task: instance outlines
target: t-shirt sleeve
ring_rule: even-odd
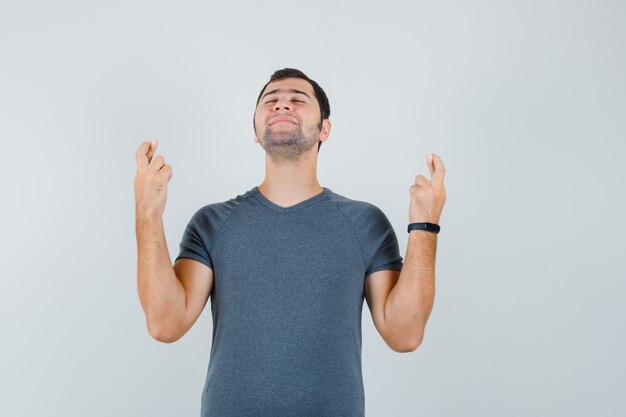
[[[366,272],[366,276],[374,272],[382,270],[401,270],[403,263],[403,259],[400,253],[397,237],[393,228],[390,222],[383,212],[377,207],[373,205],[368,205],[368,209],[365,211],[366,217],[363,222],[364,228],[363,232],[364,238],[362,243],[363,247],[363,254]]]
[[[188,258],[193,259],[202,263],[213,269],[213,262],[208,248],[210,247],[208,234],[213,230],[208,222],[207,215],[203,209],[199,209],[192,217],[185,228],[179,247],[179,253],[176,259],[183,258]]]

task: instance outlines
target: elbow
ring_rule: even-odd
[[[180,336],[176,336],[169,332],[165,331],[162,327],[158,327],[153,325],[152,326],[148,325],[148,332],[153,339],[160,342],[165,343],[171,343],[175,342],[180,339]]]
[[[418,345],[410,344],[412,345],[407,345],[399,347],[391,347],[392,350],[398,353],[407,353],[414,352],[420,346]]]
[[[172,343],[176,342],[179,338],[165,336],[157,335],[152,335],[151,333],[152,338],[160,342],[165,343]]]
[[[413,352],[418,349],[422,342],[423,336],[420,335],[420,337],[414,339],[408,340],[403,343],[390,345],[390,348],[394,351],[398,353],[408,353]]]

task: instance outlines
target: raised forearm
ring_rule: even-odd
[[[389,339],[396,341],[400,345],[416,349],[422,341],[425,327],[433,306],[435,287],[435,263],[437,243],[437,235],[428,231],[414,230],[409,233],[408,245],[402,269],[398,281],[388,295],[385,306],[385,327]]]
[[[158,340],[168,341],[170,331],[167,329],[174,329],[184,317],[185,311],[185,295],[184,288],[174,272],[166,242],[162,220],[160,216],[141,216],[136,219],[138,282],[138,290],[141,304],[145,314],[149,333]]]

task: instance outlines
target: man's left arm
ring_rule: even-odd
[[[423,230],[412,230],[409,234],[407,249],[403,265],[398,278],[386,297],[383,310],[384,323],[381,327],[385,334],[385,339],[397,346],[405,346],[411,351],[415,350],[422,342],[426,325],[433,307],[435,288],[435,270],[437,242],[437,234]],[[410,186],[411,201],[409,211],[409,223],[426,222],[438,224],[446,197],[445,188],[443,183],[445,168],[441,159],[436,154],[430,154],[427,161],[431,176],[431,181],[420,175],[416,176],[414,185]],[[392,273],[396,271],[380,271],[384,273]]]

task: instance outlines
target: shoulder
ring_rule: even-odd
[[[345,215],[348,220],[354,224],[370,223],[373,221],[385,221],[386,217],[382,210],[374,204],[369,202],[350,198],[334,193],[332,193],[331,198],[335,203],[338,209]]]
[[[191,219],[190,222],[206,228],[219,229],[224,222],[236,211],[241,207],[248,197],[248,193],[244,193],[230,199],[205,205],[196,210]]]

